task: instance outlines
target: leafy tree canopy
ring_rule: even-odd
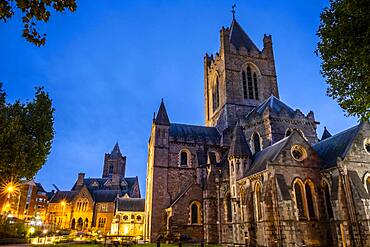
[[[44,45],[46,40],[46,34],[40,34],[37,28],[36,22],[48,22],[50,15],[50,11],[53,9],[59,12],[63,12],[66,10],[75,11],[77,7],[75,0],[0,0],[0,20],[3,20],[5,22],[15,15],[16,10],[20,10],[22,21],[24,26],[22,36],[28,41],[38,46]]]
[[[36,88],[35,97],[31,102],[22,103],[18,100],[11,104],[6,102],[6,95],[2,88],[2,84],[0,82],[0,177],[4,180],[24,178],[32,178],[46,161],[47,157],[50,152],[52,141],[54,136],[53,121],[54,123],[52,102],[47,93],[41,88]]]
[[[346,111],[348,115],[356,116],[365,121],[370,119],[370,0],[330,0],[330,6],[325,8],[320,16],[321,22],[318,31],[318,35],[320,40],[316,51],[322,59],[321,71],[329,86],[327,90],[327,94],[338,102],[341,107]]]

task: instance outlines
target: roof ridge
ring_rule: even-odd
[[[313,145],[314,146],[325,142],[333,139],[341,135],[347,133],[345,132],[354,131],[352,130],[360,126],[361,124],[362,123],[358,124],[342,131],[335,134],[330,137],[329,137],[325,139],[321,140]]]

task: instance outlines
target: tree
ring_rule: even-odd
[[[370,13],[370,0],[330,0],[330,6],[325,8],[320,16],[321,22],[317,33],[320,39],[316,52],[322,58],[321,71],[329,86],[327,90],[327,95],[335,99],[342,108],[346,111],[348,115],[356,116],[365,121],[370,119]]]
[[[40,34],[36,26],[36,22],[48,22],[50,15],[50,11],[53,9],[59,12],[63,12],[68,9],[72,12],[76,11],[77,6],[75,0],[0,0],[0,20],[3,20],[5,22],[15,15],[16,11],[21,11],[23,26],[24,26],[22,36],[28,41],[38,46],[44,45],[46,40],[46,34]]]
[[[46,161],[47,157],[50,152],[52,142],[54,135],[53,121],[54,122],[52,102],[47,93],[41,88],[36,88],[35,97],[32,102],[22,103],[18,100],[11,104],[6,102],[6,95],[2,88],[2,84],[0,82],[0,177],[4,180],[27,178],[32,178]]]

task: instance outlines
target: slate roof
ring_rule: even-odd
[[[266,169],[266,167],[267,163],[273,161],[277,156],[286,144],[291,136],[293,135],[290,135],[268,147],[255,154],[253,158],[253,162],[250,169],[247,171],[246,176],[248,176],[262,171]]]
[[[324,131],[322,135],[321,140],[324,140],[332,136],[330,132],[328,131],[326,127],[324,127]]]
[[[35,183],[37,188],[38,192],[41,192],[46,193],[46,192],[41,184],[42,183]]]
[[[323,169],[334,167],[336,164],[338,157],[344,158],[347,152],[350,145],[357,134],[360,127],[360,123],[359,125],[355,126],[323,140],[317,143],[312,146],[314,150],[318,153],[322,160],[322,164],[321,165]]]
[[[92,193],[93,197],[95,202],[112,202],[118,197],[116,196],[121,196],[123,195],[121,190],[94,190]]]
[[[238,124],[234,127],[233,137],[229,151],[229,157],[251,157],[252,155],[251,151],[247,142],[241,126]]]
[[[50,202],[53,203],[58,203],[64,200],[68,202],[72,201],[74,198],[78,193],[77,191],[57,191],[52,197]]]
[[[254,114],[262,115],[263,113],[266,109],[267,108],[272,112],[279,113],[282,111],[284,111],[288,113],[289,115],[293,116],[295,113],[295,111],[290,107],[281,101],[277,98],[275,96],[271,95],[268,99],[255,108],[248,114],[246,118],[248,118],[251,116],[256,115]]]
[[[253,49],[259,51],[259,50],[257,47],[249,37],[237,21],[234,19],[232,22],[230,29],[231,29],[229,38],[231,43],[235,46],[236,49],[240,49],[240,47],[244,47],[248,50],[252,50]]]
[[[210,139],[212,142],[219,143],[220,139],[220,135],[216,128],[214,127],[209,127],[193,125],[171,123],[169,131],[170,136],[175,138],[192,139],[203,139],[205,140]]]
[[[158,125],[170,125],[169,117],[168,117],[164,103],[162,98],[162,100],[158,112],[154,122]]]
[[[140,212],[144,212],[145,208],[145,199],[133,198],[118,198],[117,201],[117,211],[127,211]]]

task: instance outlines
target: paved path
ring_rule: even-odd
[[[29,244],[12,244],[8,245],[1,245],[1,247],[28,247],[32,245]]]

